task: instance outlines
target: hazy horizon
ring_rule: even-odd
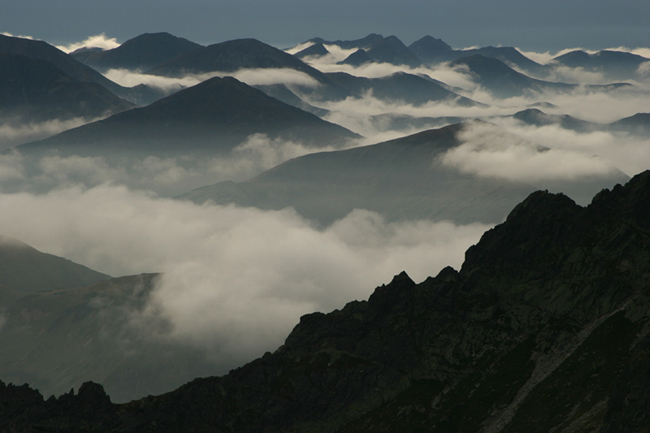
[[[270,3],[243,1],[208,2],[204,0],[185,2],[141,0],[135,3],[122,0],[89,3],[77,0],[55,2],[35,1],[4,3],[0,8],[0,32],[31,36],[59,45],[68,45],[100,32],[123,42],[142,33],[165,31],[202,44],[210,44],[238,38],[253,37],[280,48],[291,46],[314,37],[329,39],[357,39],[374,32],[385,36],[395,35],[408,44],[428,34],[444,40],[455,48],[482,45],[518,46],[524,50],[553,51],[571,46],[592,49],[622,46],[633,48],[650,45],[650,30],[646,24],[650,13],[650,3],[640,0],[630,0],[614,3],[603,0],[586,4],[577,0],[526,4],[512,0],[504,0],[496,4],[472,0],[427,3],[415,0],[404,2],[358,0],[354,2],[322,1],[303,3],[290,0]]]

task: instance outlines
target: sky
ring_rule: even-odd
[[[444,40],[455,48],[492,45],[515,46],[530,50],[558,50],[569,47],[596,49],[623,46],[629,47],[650,46],[650,3],[646,0],[575,0],[535,2],[518,0],[409,0],[320,0],[312,1],[290,0],[263,1],[241,0],[190,0],[182,2],[175,0],[58,0],[0,0],[0,31],[18,35],[27,35],[56,44],[69,44],[100,33],[117,39],[120,43],[143,33],[165,31],[205,45],[238,38],[252,37],[281,48],[291,46],[316,36],[328,39],[357,39],[374,32],[385,36],[395,35],[408,44],[428,34]]]

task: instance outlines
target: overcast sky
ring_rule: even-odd
[[[99,33],[116,38],[120,43],[142,33],[166,31],[202,44],[209,44],[237,38],[252,37],[279,47],[290,46],[316,36],[332,39],[357,39],[371,32],[397,36],[408,44],[428,34],[444,40],[455,48],[492,45],[517,46],[523,49],[543,51],[572,47],[595,49],[622,46],[631,47],[650,46],[650,0],[549,0],[543,1],[509,0],[279,0],[271,1],[231,0],[0,0],[0,31],[18,35],[27,35],[56,44],[69,44]]]

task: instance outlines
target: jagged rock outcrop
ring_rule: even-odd
[[[648,411],[648,332],[650,321],[650,171],[634,177],[627,185],[603,191],[584,209],[565,196],[537,191],[516,207],[504,223],[485,233],[480,242],[468,250],[460,272],[446,267],[436,276],[417,285],[403,272],[389,284],[378,288],[367,301],[349,303],[342,310],[305,315],[280,348],[222,377],[197,379],[168,394],[150,397],[121,406],[111,406],[93,427],[107,431],[330,432],[404,431],[449,432],[645,431]],[[62,423],[72,421],[64,416],[66,408],[61,408],[54,417]],[[22,427],[15,416],[3,420],[15,428]],[[36,407],[49,407],[24,390]],[[0,401],[7,401],[8,387],[1,388]]]

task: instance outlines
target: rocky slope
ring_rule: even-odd
[[[584,209],[562,194],[535,192],[512,211],[504,223],[485,233],[479,243],[468,250],[461,271],[449,268],[417,285],[403,272],[388,285],[378,287],[368,301],[355,301],[329,314],[315,313],[303,316],[282,347],[222,377],[197,379],[172,392],[119,406],[111,405],[99,386],[85,384],[77,396],[71,394],[46,401],[29,387],[0,386],[0,429],[7,431],[90,430],[117,431],[318,432],[412,431],[417,432],[503,432],[540,431],[588,432],[646,431],[648,408],[648,347],[650,323],[650,171],[634,177],[627,185],[603,191]]]

